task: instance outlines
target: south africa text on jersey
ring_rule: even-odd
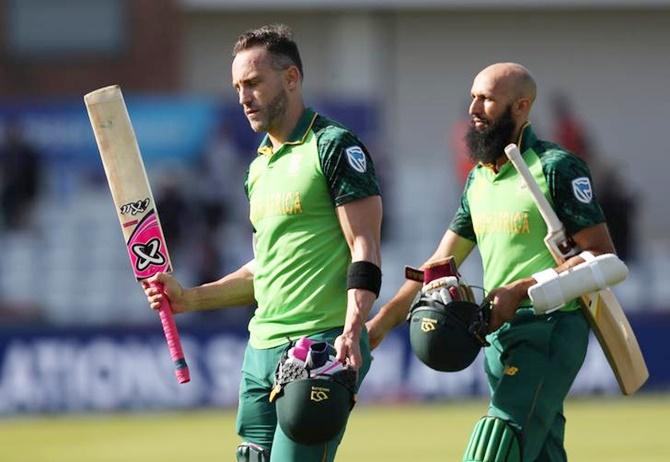
[[[527,212],[496,212],[494,213],[473,214],[472,219],[475,233],[480,234],[498,233],[515,234],[527,234],[530,232],[529,221]]]
[[[293,192],[279,192],[273,193],[259,197],[254,197],[251,202],[250,211],[251,221],[254,222],[270,216],[297,215],[302,213],[303,209],[299,190]]]

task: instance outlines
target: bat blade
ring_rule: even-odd
[[[632,395],[648,380],[649,374],[644,358],[633,330],[624,312],[623,308],[614,294],[610,289],[605,289],[589,297],[584,297],[583,304],[588,303],[588,310],[591,315],[592,325],[599,327],[593,329],[601,345],[606,345],[603,350],[612,368],[621,390],[626,395]]]
[[[597,293],[580,297],[580,303],[582,310],[597,338],[613,371],[622,392],[626,395],[633,394],[645,383],[649,376],[645,361],[634,333],[620,304],[610,289],[606,289]],[[563,225],[533,177],[516,144],[510,144],[505,149],[505,153],[527,186],[539,211],[547,225],[548,233],[544,241],[556,263],[560,264],[580,251],[565,232]]]
[[[84,99],[100,154],[134,274],[138,280],[144,280],[160,272],[170,272],[172,267],[153,196],[139,148],[120,87],[114,85],[99,89],[85,95]],[[169,304],[166,300],[159,309],[159,315],[172,359],[175,365],[175,372],[180,383],[187,383],[190,379],[189,371],[185,361],[178,333]]]

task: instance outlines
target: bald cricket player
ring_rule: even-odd
[[[488,339],[490,346],[485,348],[485,368],[492,396],[487,415],[476,424],[462,461],[567,461],[564,445],[565,419],[563,413],[564,400],[584,360],[587,348],[589,327],[576,300],[570,301],[557,311],[537,315],[528,297],[528,289],[540,279],[539,274],[554,269],[555,263],[544,242],[547,228],[528,191],[523,188],[521,178],[505,155],[504,148],[511,143],[516,143],[541,189],[555,206],[557,214],[578,246],[594,255],[614,252],[604,216],[593,193],[589,169],[584,162],[557,145],[537,138],[529,122],[529,115],[536,96],[536,82],[526,68],[516,63],[497,63],[484,68],[474,79],[469,110],[471,123],[466,138],[471,157],[477,164],[469,173],[458,209],[430,261],[453,256],[459,266],[477,244],[482,260],[485,289],[492,308]],[[404,321],[413,298],[421,288],[421,283],[408,281],[368,324],[372,347],[380,343],[388,331]],[[559,272],[583,262],[583,257],[574,256],[554,270]],[[493,458],[484,458],[485,453],[498,455]]]
[[[305,106],[302,93],[303,71],[302,61],[290,29],[283,25],[269,25],[245,32],[238,39],[233,49],[232,84],[252,130],[266,134],[249,168],[244,184],[250,206],[250,220],[253,227],[254,259],[221,279],[194,288],[184,288],[169,274],[161,273],[149,280],[164,284],[174,312],[187,312],[258,303],[249,325],[250,338],[243,361],[237,417],[237,431],[242,440],[236,451],[237,462],[332,462],[345,429],[324,444],[304,445],[289,438],[278,423],[276,404],[270,401],[276,367],[291,341],[307,336],[314,341],[334,344],[339,362],[358,371],[358,387],[369,368],[371,359],[368,338],[364,325],[381,285],[380,237],[382,202],[373,162],[365,146],[350,130]],[[153,309],[158,307],[163,295],[146,283],[145,292]]]

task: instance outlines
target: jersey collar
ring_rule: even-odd
[[[296,125],[288,139],[282,146],[289,145],[298,145],[303,144],[318,114],[310,108],[306,108]],[[273,152],[273,147],[268,135],[266,134],[263,139],[257,150],[258,153],[264,155],[271,155]]]
[[[522,155],[537,142],[537,138],[531,126],[530,122],[526,122],[522,127],[520,131],[519,137],[516,142],[517,145]],[[508,174],[507,172],[515,172],[516,170],[511,163],[508,161],[500,167],[497,177],[501,178]]]
[[[517,145],[521,153],[522,153],[531,148],[538,140],[531,126],[530,122],[526,122],[522,127],[520,133],[519,138],[517,141]]]

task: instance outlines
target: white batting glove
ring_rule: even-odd
[[[425,264],[424,269],[418,269],[407,266],[405,268],[405,275],[407,279],[424,283],[421,292],[416,296],[426,296],[441,302],[447,304],[453,301],[464,301],[475,302],[475,298],[469,286],[462,281],[452,256],[438,260]]]
[[[457,277],[453,276],[446,276],[434,280],[423,286],[422,291],[423,294],[428,297],[441,302],[445,305],[455,300],[460,299],[459,294],[459,281]]]

